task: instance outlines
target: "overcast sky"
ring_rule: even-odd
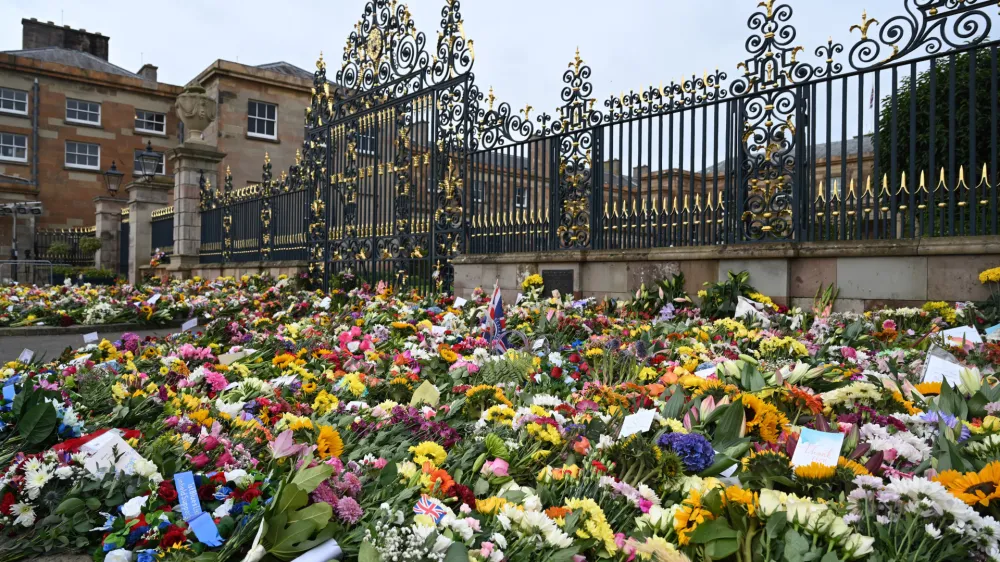
[[[498,98],[520,108],[529,102],[537,111],[551,111],[558,105],[561,77],[577,46],[592,69],[596,95],[600,99],[629,88],[654,85],[719,67],[733,78],[736,64],[745,58],[746,20],[756,8],[757,0],[462,0],[466,35],[475,40],[477,82],[484,91],[494,85]],[[158,66],[160,81],[182,85],[215,60],[220,58],[254,65],[283,60],[313,71],[318,52],[326,53],[332,79],[339,64],[344,43],[365,4],[364,0],[284,1],[243,0],[239,1],[173,0],[150,11],[131,0],[1,0],[5,6],[0,24],[0,51],[21,48],[21,19],[31,17],[110,35],[110,61],[135,72],[144,61]],[[902,0],[792,0],[798,41],[809,55],[831,35],[847,45],[859,36],[847,28],[859,22],[864,6],[879,20],[900,10]],[[425,32],[431,45],[436,38],[444,0],[410,0],[409,5],[418,29]]]

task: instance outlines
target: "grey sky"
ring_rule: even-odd
[[[493,84],[498,98],[520,108],[529,103],[538,111],[551,111],[558,105],[561,77],[577,46],[592,69],[596,95],[600,100],[626,89],[657,84],[718,67],[734,77],[736,64],[743,59],[747,17],[756,10],[757,0],[462,0],[466,34],[475,41],[477,83],[485,91]],[[255,64],[284,60],[311,70],[321,49],[329,62],[331,79],[339,65],[344,42],[363,9],[365,0],[328,0],[321,2],[253,0],[234,1],[174,0],[151,11],[125,0],[6,0],[0,25],[0,50],[20,49],[20,18],[31,17],[110,35],[110,61],[135,72],[145,61],[159,66],[159,80],[182,85],[218,58]],[[847,29],[858,21],[865,6],[879,19],[900,11],[902,0],[791,0],[799,41],[809,55],[831,35],[847,45],[859,36]],[[426,33],[429,43],[435,41],[444,0],[410,0],[409,5],[417,26]]]

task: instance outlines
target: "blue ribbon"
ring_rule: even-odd
[[[210,514],[202,510],[192,472],[189,471],[175,474],[174,479],[182,516],[201,543],[211,547],[221,546],[223,541]]]

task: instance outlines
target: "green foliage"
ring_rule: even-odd
[[[267,519],[267,529],[263,542],[269,554],[280,560],[290,560],[332,538],[334,530],[329,524],[332,516],[332,507],[326,503],[316,503],[309,505],[309,494],[313,492],[322,481],[330,477],[333,470],[330,465],[321,464],[314,467],[301,469],[288,477],[275,499],[269,507]],[[303,466],[310,464],[308,458]]]
[[[689,305],[691,302],[684,288],[685,280],[683,273],[677,273],[670,278],[657,281],[649,289],[643,283],[631,301],[625,305],[626,310],[635,315],[643,314],[652,317],[668,304],[679,306]]]
[[[102,247],[102,240],[95,237],[87,237],[80,239],[78,245],[79,249],[85,254],[92,255]]]
[[[756,291],[749,283],[749,273],[745,271],[737,273],[729,271],[727,280],[719,283],[706,283],[705,293],[702,297],[701,310],[703,315],[710,318],[731,317],[735,314],[739,296],[746,296]]]
[[[897,93],[896,116],[895,125],[897,144],[892,145],[893,119],[892,95],[883,98],[878,127],[879,142],[878,159],[880,171],[891,174],[893,157],[895,153],[897,175],[903,172],[925,172],[931,188],[937,177],[937,170],[949,164],[951,148],[955,150],[955,162],[966,167],[966,182],[977,183],[980,170],[970,170],[970,134],[975,133],[975,147],[974,160],[977,167],[990,161],[991,121],[988,117],[994,102],[991,90],[991,58],[989,49],[978,49],[973,60],[968,52],[956,55],[954,59],[955,136],[953,145],[949,145],[950,86],[951,65],[949,58],[939,58],[933,71],[935,82],[933,105],[931,98],[931,68],[917,74],[915,86],[911,89],[911,75],[903,77]],[[974,128],[969,128],[970,102],[970,60],[974,61],[976,119]],[[915,95],[916,128],[911,130],[910,110]],[[916,161],[910,162],[910,143],[915,140]],[[935,140],[934,147],[929,143],[933,125]],[[929,169],[932,150],[934,155],[934,170]],[[930,119],[932,105],[935,113],[933,124]],[[957,176],[957,169],[948,171]],[[897,176],[889,181],[900,181]]]
[[[47,253],[54,256],[65,256],[71,253],[72,249],[66,242],[58,241],[51,244],[47,249]]]

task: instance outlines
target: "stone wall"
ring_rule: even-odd
[[[704,283],[724,280],[728,272],[749,271],[751,284],[781,304],[809,306],[820,286],[834,284],[841,290],[836,306],[840,309],[860,311],[884,305],[897,306],[918,305],[930,300],[955,301],[982,300],[989,296],[989,289],[978,282],[979,271],[1000,265],[1000,236],[739,245],[618,251],[580,251],[461,256],[455,260],[455,294],[466,297],[475,287],[490,288],[498,279],[505,298],[512,303],[525,276],[550,270],[569,270],[573,272],[574,291],[584,297],[629,299],[640,286],[682,272],[685,276],[687,290],[693,297]]]

